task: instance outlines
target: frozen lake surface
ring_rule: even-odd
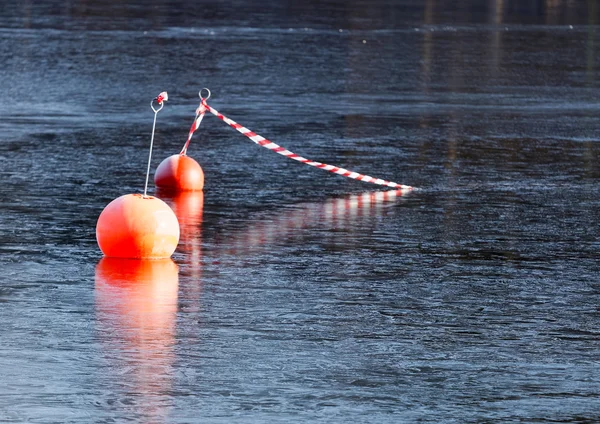
[[[445,423],[598,422],[600,418],[600,261],[599,14],[594,2],[492,0],[455,2],[405,0],[362,2],[236,2],[127,1],[115,2],[2,2],[0,28],[2,98],[0,109],[0,421],[20,423],[196,423]],[[165,89],[171,97],[158,119],[152,168],[184,145],[202,86],[212,89],[211,106],[253,131],[305,157],[420,188],[409,194],[389,192],[297,163],[259,147],[214,117],[206,115],[187,152],[204,167],[206,191],[174,197],[150,190],[171,204],[179,217],[183,234],[173,260],[150,262],[103,259],[95,239],[95,223],[102,209],[119,195],[143,191],[152,117],[149,100]]]

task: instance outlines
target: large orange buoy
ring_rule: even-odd
[[[116,199],[107,205],[100,215],[96,227],[96,235],[99,246],[105,256],[125,258],[146,258],[150,259],[169,258],[176,249],[179,239],[180,232],[178,220],[171,208],[163,201],[155,197],[138,194],[127,194]]]
[[[167,204],[158,198],[147,195],[147,190],[151,161],[157,115],[168,98],[167,92],[163,92],[149,103],[154,113],[145,185],[143,194],[129,194],[121,196],[108,204],[99,216],[96,228],[96,236],[99,247],[106,257],[157,259],[170,257],[176,249],[179,239],[180,231],[177,217]],[[155,101],[160,107],[155,107]]]
[[[204,186],[204,174],[202,169],[198,163],[190,157],[184,154],[177,154],[169,157],[162,161],[155,172],[154,180],[156,187],[178,191],[191,191],[202,190]]]

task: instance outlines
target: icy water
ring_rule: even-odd
[[[0,421],[20,423],[348,423],[447,423],[600,422],[600,181],[598,117],[600,113],[600,8],[595,1],[392,1],[360,2],[332,0],[325,2],[119,2],[2,1],[0,12],[0,277]],[[95,223],[102,209],[119,195],[142,192],[152,122],[151,99],[165,89],[171,97],[158,118],[152,169],[183,146],[203,87],[212,89],[211,105],[239,123],[305,157],[419,188],[411,193],[394,193],[306,166],[260,148],[213,116],[206,115],[187,152],[205,168],[206,191],[174,197],[149,189],[172,205],[180,220],[183,235],[172,260],[148,262],[103,259],[95,240]]]

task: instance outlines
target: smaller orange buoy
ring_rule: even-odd
[[[190,157],[184,154],[177,154],[169,157],[162,161],[155,172],[154,180],[157,187],[167,189],[178,191],[193,191],[202,190],[204,186],[204,174],[202,169],[198,163]]]
[[[105,207],[99,217],[96,228],[96,235],[99,247],[106,257],[158,259],[163,258],[169,258],[175,250],[179,241],[180,230],[177,218],[173,211],[164,201],[152,196],[144,196],[140,194],[128,194],[115,199]]]

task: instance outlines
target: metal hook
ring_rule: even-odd
[[[207,88],[202,88],[199,92],[199,96],[201,100],[205,101],[209,99],[211,95],[211,93],[209,89]],[[209,94],[205,97],[202,96],[202,93],[205,89],[208,93]]]
[[[154,103],[156,99],[153,99],[151,102],[151,107],[155,114],[157,114],[164,106],[164,101],[160,103],[160,108],[156,109],[155,110]]]

